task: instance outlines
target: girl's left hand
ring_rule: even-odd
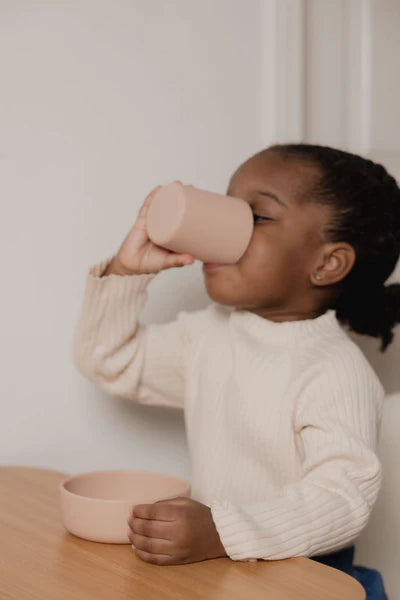
[[[144,561],[159,565],[171,565],[191,563],[214,558],[227,556],[212,518],[211,509],[206,505],[187,497],[177,497],[171,499],[159,501],[151,504],[139,504],[133,507],[133,514],[128,521],[129,529],[129,538],[135,549],[136,554]]]

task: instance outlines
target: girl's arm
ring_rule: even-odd
[[[302,399],[300,409],[295,418],[295,428],[302,454],[303,476],[301,480],[284,485],[278,494],[259,502],[237,504],[227,501],[214,501],[210,505],[214,521],[223,545],[228,555],[235,560],[244,560],[250,557],[268,560],[275,560],[298,556],[311,556],[335,551],[352,544],[367,524],[381,485],[382,469],[380,461],[375,451],[377,442],[385,392],[374,374],[365,367],[365,371],[360,373],[349,369],[345,372],[327,370]]]
[[[100,388],[112,396],[124,397],[136,403],[182,408],[184,403],[185,372],[192,337],[196,335],[196,317],[205,311],[192,312],[180,311],[174,321],[168,323],[143,325],[139,321],[140,312],[147,298],[147,286],[157,274],[123,275],[112,274],[101,277],[114,257],[111,257],[89,268],[82,303],[73,338],[73,362],[78,371],[90,379]]]

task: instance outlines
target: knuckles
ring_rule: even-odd
[[[185,497],[178,497],[171,500],[167,513],[165,510],[166,506],[163,507],[163,521],[166,517],[171,520],[168,528],[171,542],[171,555],[161,555],[157,553],[161,550],[157,546],[157,534],[156,525],[151,519],[157,520],[157,503],[154,504],[154,514],[151,518],[145,519],[132,515],[128,522],[130,530],[129,538],[131,542],[135,547],[135,551],[142,560],[160,565],[184,564],[190,561],[192,541],[191,538],[191,522],[193,510],[193,501]]]

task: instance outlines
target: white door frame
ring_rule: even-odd
[[[330,122],[331,132],[340,148],[364,155],[386,157],[400,163],[400,140],[399,151],[386,151],[374,149],[371,140],[371,89],[372,75],[371,20],[373,0],[329,0],[329,18],[340,28],[337,44],[341,51],[333,57],[331,40],[309,40],[310,23],[316,12],[325,10],[328,5],[320,0],[262,0],[262,33],[263,62],[261,127],[263,144],[314,141],[309,139],[312,122],[308,108],[314,92],[309,84],[311,74],[307,59],[307,52],[317,53],[321,71],[328,74],[323,81],[324,93],[339,99],[330,108],[324,119],[324,131],[329,133]],[[315,80],[318,86],[318,73]]]

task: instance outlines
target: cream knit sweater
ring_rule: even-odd
[[[192,498],[209,506],[219,535],[229,557],[234,560],[263,559],[267,560],[329,553],[352,544],[367,523],[381,486],[382,468],[376,453],[385,392],[376,374],[361,351],[337,321],[335,310],[329,310],[317,318],[297,321],[273,322],[248,311],[212,303],[198,311],[179,311],[175,320],[161,324],[140,324],[140,313],[148,294],[147,287],[156,274],[121,276],[113,274],[100,278],[112,256],[89,268],[81,309],[74,334],[73,359],[77,369],[108,394],[129,399],[134,403],[183,408],[191,463]]]

